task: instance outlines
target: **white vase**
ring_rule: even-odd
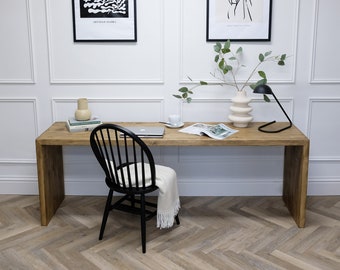
[[[232,98],[232,102],[233,102],[230,108],[231,113],[229,116],[229,118],[232,122],[235,127],[247,127],[249,123],[253,120],[253,117],[249,114],[252,110],[252,107],[249,106],[249,103],[252,99],[248,97],[246,91],[244,90],[240,90],[242,91],[237,91],[236,97]]]
[[[75,112],[75,119],[79,121],[89,120],[91,117],[91,112],[88,108],[88,100],[85,98],[79,98],[77,102],[78,106],[77,110]]]

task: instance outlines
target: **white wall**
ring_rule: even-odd
[[[105,121],[164,121],[169,113],[181,113],[184,121],[226,121],[231,100],[236,91],[232,89],[211,86],[197,90],[192,104],[183,104],[171,96],[179,87],[190,84],[187,75],[194,79],[211,81],[209,74],[214,69],[212,43],[205,42],[206,20],[206,0],[137,0],[137,21],[138,41],[134,43],[73,43],[72,9],[70,0],[13,0],[4,2],[0,11],[0,113],[2,117],[0,148],[0,193],[33,194],[38,193],[35,153],[35,138],[55,121],[63,121],[74,114],[78,97],[87,97],[93,114],[99,116]],[[259,52],[270,50],[277,54],[286,53],[290,56],[284,69],[268,68],[267,74],[272,87],[296,125],[311,139],[309,181],[308,194],[340,194],[340,145],[339,141],[340,125],[340,72],[336,65],[340,60],[340,38],[338,34],[340,0],[273,0],[272,38],[271,42],[238,43],[233,46],[242,46],[250,67]],[[280,195],[282,187],[282,149],[273,147],[188,148],[166,147],[153,149],[158,162],[174,167],[178,174],[181,195]],[[66,147],[64,151],[66,194],[106,194],[103,177],[88,147]],[[261,97],[255,96],[249,90],[248,95],[252,96],[253,115],[256,121],[284,120],[275,103],[264,104]]]

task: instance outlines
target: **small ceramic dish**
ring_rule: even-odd
[[[171,128],[180,128],[184,126],[184,124],[185,123],[181,122],[175,125],[173,125],[169,123],[165,124],[166,127]]]

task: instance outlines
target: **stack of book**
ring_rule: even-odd
[[[67,127],[70,132],[75,132],[90,131],[92,130],[99,125],[102,124],[102,121],[98,119],[82,120],[81,121],[77,120],[73,117],[70,117],[66,122]]]

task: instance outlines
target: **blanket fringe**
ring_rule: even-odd
[[[159,229],[165,228],[169,228],[173,226],[175,216],[178,214],[180,207],[180,200],[178,199],[173,209],[165,212],[157,211],[157,228],[161,228]]]

